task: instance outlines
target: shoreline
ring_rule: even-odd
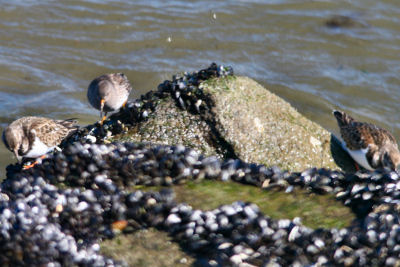
[[[268,125],[254,101],[262,99],[263,88],[253,82],[253,87],[248,88],[242,84],[245,78],[214,78],[233,74],[232,69],[214,65],[193,74],[185,73],[161,84],[156,92],[151,92],[129,103],[128,108],[112,115],[106,122],[103,131],[94,124],[83,128],[63,144],[63,152],[58,152],[31,169],[20,172],[17,165],[9,165],[6,180],[2,182],[0,198],[1,244],[0,262],[4,264],[42,264],[120,266],[125,264],[101,254],[99,240],[116,237],[121,232],[135,232],[139,229],[155,228],[165,232],[200,264],[206,266],[222,265],[251,266],[270,264],[362,264],[368,262],[387,264],[396,263],[397,247],[388,245],[387,241],[396,238],[397,233],[390,231],[393,224],[398,224],[397,193],[391,189],[400,177],[395,173],[386,171],[370,173],[346,173],[331,167],[335,159],[321,161],[321,157],[332,157],[332,136],[312,123],[294,115],[287,116],[292,123],[284,127],[286,120],[282,117]],[[249,202],[238,201],[209,210],[196,209],[187,204],[176,202],[172,189],[158,188],[159,192],[138,191],[134,186],[168,186],[209,180],[230,181],[291,195],[301,189],[310,193],[331,195],[351,209],[356,218],[348,227],[312,229],[303,225],[300,219],[272,219],[261,212],[258,206]],[[267,153],[268,149],[260,144],[265,137],[261,134],[266,132],[271,136],[269,125],[277,126],[276,142],[270,142],[272,149],[281,143],[283,132],[293,136],[295,126],[306,131],[303,123],[310,123],[312,135],[298,143],[284,143],[289,150],[304,152],[304,165],[284,167],[277,164],[258,165],[249,152],[249,148],[258,156],[260,152],[253,147],[260,147]],[[271,154],[285,156],[283,162],[296,162],[292,154],[275,152]],[[319,160],[313,165],[308,165],[307,156],[312,156],[307,148],[311,149]],[[233,100],[243,100],[244,104],[226,100],[223,95],[234,94]],[[246,88],[256,94],[242,93],[239,98],[235,94]],[[186,145],[169,144],[166,137],[173,137],[172,141]],[[383,233],[388,237],[382,240],[375,238]],[[272,99],[280,106],[279,99],[271,95]],[[393,218],[390,224],[385,221],[388,216]],[[383,249],[387,251],[386,256],[378,253]],[[253,135],[254,142],[245,141]],[[249,114],[251,119],[240,120]],[[189,129],[181,131],[181,124]],[[251,127],[240,124],[247,121]],[[121,144],[118,140],[130,141]],[[156,139],[162,141],[151,144]],[[234,110],[234,116],[228,112]],[[261,114],[255,117],[255,111]]]

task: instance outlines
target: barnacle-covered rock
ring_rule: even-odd
[[[120,266],[125,264],[101,254],[99,242],[103,239],[112,238],[120,232],[128,232],[153,227],[166,232],[197,260],[196,264],[206,266],[302,266],[306,265],[349,266],[398,266],[400,255],[400,220],[399,216],[400,186],[399,173],[388,170],[347,173],[336,169],[329,155],[330,136],[320,128],[304,119],[288,106],[289,114],[279,111],[280,100],[274,95],[265,96],[265,89],[244,78],[231,76],[233,69],[212,64],[209,68],[193,73],[185,73],[161,84],[157,92],[151,92],[132,102],[124,109],[110,117],[101,128],[97,124],[84,127],[64,142],[62,151],[55,153],[30,169],[22,170],[20,164],[7,166],[7,178],[0,184],[0,266],[7,266]],[[133,186],[169,186],[202,179],[225,181],[229,180],[262,188],[282,190],[289,194],[302,187],[312,193],[333,195],[357,216],[350,226],[337,229],[324,228],[312,229],[303,225],[300,219],[273,219],[262,213],[256,204],[239,201],[206,210],[194,208],[188,204],[176,202],[174,192],[170,188],[146,192]],[[148,125],[156,132],[155,121],[158,112],[179,112],[178,121],[187,122],[186,126],[193,127],[198,123],[201,127],[182,132],[177,130],[175,135],[184,135],[183,139],[176,137],[173,141],[183,140],[184,145],[156,145],[148,143],[111,142],[112,137],[129,138],[126,132],[140,133],[137,127]],[[296,145],[279,138],[281,134],[292,134],[290,129],[298,123],[307,129],[300,130],[302,138],[310,136]],[[277,154],[285,157],[288,162],[280,162],[268,148],[268,143],[290,152]],[[243,102],[247,99],[251,102],[266,101],[271,108],[259,108]],[[318,162],[309,163],[300,151],[317,155]],[[257,143],[270,155],[264,158],[257,156],[264,151],[258,150]],[[154,141],[149,133],[142,141],[164,142],[159,139]],[[203,131],[208,133],[198,137],[197,145],[191,138]],[[256,130],[254,143],[246,134]],[[222,97],[227,94],[235,96],[230,103]],[[268,119],[262,120],[263,116],[275,116],[276,124]],[[263,136],[259,129],[264,129],[269,136]],[[253,91],[245,93],[248,84]],[[190,121],[185,121],[187,115],[191,116]],[[299,166],[289,165],[299,161]],[[174,124],[168,131],[178,127]],[[294,121],[285,121],[289,116]]]
[[[307,119],[299,113],[288,103],[249,78],[237,76],[233,76],[229,68],[213,65],[203,71],[183,74],[161,83],[157,92],[148,93],[139,101],[130,104],[128,111],[130,119],[135,121],[135,125],[130,131],[114,136],[111,140],[120,141],[147,142],[172,145],[181,144],[195,149],[204,155],[214,155],[220,158],[238,158],[251,162],[255,162],[271,166],[278,166],[284,170],[297,171],[312,167],[322,167],[334,169],[349,168],[348,162],[340,162],[340,167],[336,164],[334,157],[338,152],[337,143],[332,135],[320,126]],[[126,110],[110,118],[126,121]],[[340,156],[335,158],[344,158]]]
[[[210,138],[211,130],[209,125],[198,116],[182,110],[176,106],[174,99],[167,98],[160,101],[156,107],[154,112],[149,113],[147,119],[140,123],[135,127],[124,134],[118,135],[112,138],[112,140],[136,142],[144,142],[170,145],[181,144],[195,149],[205,155],[216,155],[222,157],[216,149]]]
[[[331,154],[331,134],[320,126],[304,117],[287,102],[269,91],[248,77],[239,77],[231,78],[227,77],[222,79],[212,79],[205,82],[201,85],[206,93],[210,95],[213,103],[212,112],[216,115],[217,128],[221,135],[232,147],[238,157],[248,162],[255,162],[270,166],[275,165],[285,170],[298,171],[312,167],[338,169]]]

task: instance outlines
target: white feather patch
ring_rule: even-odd
[[[24,157],[32,158],[36,158],[41,156],[45,154],[54,149],[54,145],[53,147],[49,147],[42,142],[38,137],[35,137],[35,139],[31,148],[29,151]]]
[[[367,160],[366,155],[369,149],[368,147],[364,149],[356,150],[351,150],[344,146],[345,148],[354,160],[360,165],[366,169],[369,170],[373,171],[374,170],[370,165]]]
[[[122,106],[125,102],[128,99],[124,97],[122,97],[115,99],[114,103],[113,101],[106,102],[108,103],[106,104],[114,110],[116,110],[122,107]]]

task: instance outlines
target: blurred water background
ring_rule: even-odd
[[[337,133],[336,124],[330,110],[337,108],[344,110],[361,120],[373,122],[393,132],[396,138],[400,138],[400,119],[398,115],[400,95],[400,2],[396,0],[328,0],[314,1],[280,0],[259,1],[253,0],[231,1],[161,1],[157,0],[121,1],[117,0],[99,1],[60,1],[28,0],[6,1],[0,0],[0,130],[14,120],[22,116],[31,115],[63,119],[74,117],[79,118],[80,124],[86,125],[99,119],[99,113],[88,105],[86,98],[86,89],[91,80],[101,74],[111,72],[125,72],[134,88],[131,98],[136,98],[149,90],[156,89],[158,84],[177,72],[198,70],[207,66],[212,62],[232,66],[236,74],[249,76],[288,101],[308,118]],[[0,148],[0,178],[4,178],[6,165],[16,161],[1,143]],[[336,21],[331,21],[333,16],[343,16]]]

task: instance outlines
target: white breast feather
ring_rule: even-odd
[[[373,171],[374,170],[370,165],[367,160],[366,155],[368,151],[368,147],[364,149],[356,150],[352,150],[348,149],[345,143],[343,141],[342,146],[351,156],[357,163],[366,169],[369,170]]]
[[[32,158],[36,158],[41,156],[49,152],[54,149],[54,145],[53,147],[49,147],[42,142],[38,137],[37,138],[36,136],[31,149],[24,157]]]
[[[118,97],[114,103],[115,104],[111,106],[111,103],[107,103],[107,105],[109,105],[112,109],[116,110],[120,108],[124,104],[127,99],[127,97],[120,97],[119,99]]]

